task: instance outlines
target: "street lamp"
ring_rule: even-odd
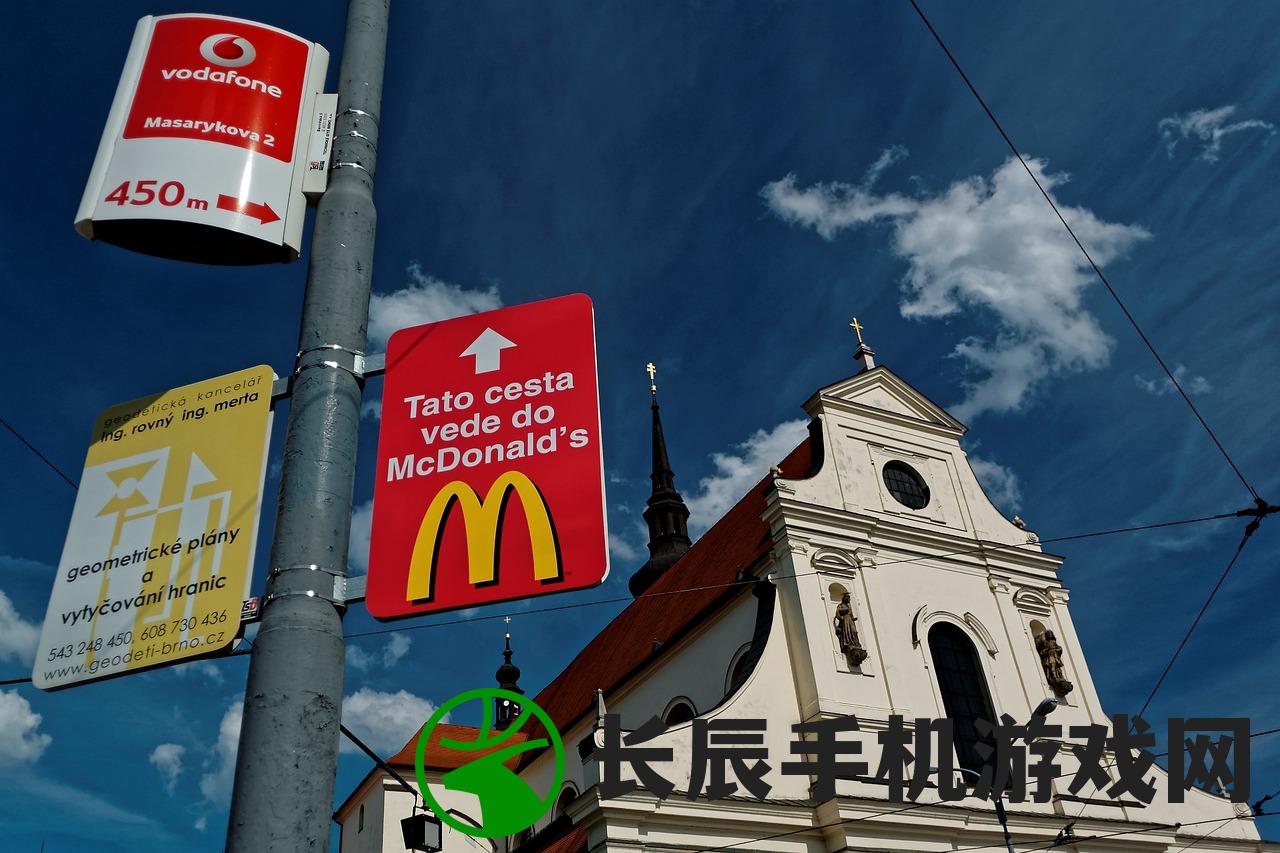
[[[442,823],[439,818],[425,812],[417,814],[416,807],[414,813],[401,821],[403,838],[406,850],[424,853],[439,853],[442,849]]]
[[[996,815],[1001,825],[1005,844],[1008,853],[1015,853],[1012,842],[1003,801],[1003,792],[996,790],[993,785],[992,799]],[[1059,703],[1055,697],[1046,697],[1037,705],[1032,714],[1032,718],[1027,722],[1027,727],[1037,720],[1045,718],[1057,708]],[[957,768],[956,772],[971,778],[975,783],[981,778],[979,773],[969,768]],[[1025,739],[1029,744],[1031,739],[1029,733]]]
[[[1056,709],[1060,703],[1056,697],[1046,697],[1037,705],[1032,714],[1032,720],[1046,717]]]

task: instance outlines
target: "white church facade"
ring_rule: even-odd
[[[646,509],[652,559],[632,579],[634,599],[534,700],[553,718],[566,746],[566,766],[555,807],[527,833],[492,841],[444,828],[445,853],[627,853],[718,850],[832,853],[849,850],[908,851],[1005,850],[1003,829],[991,799],[943,800],[933,785],[908,802],[893,801],[884,782],[872,778],[880,759],[877,737],[900,714],[910,730],[915,718],[953,718],[956,767],[973,766],[972,718],[1005,715],[1025,723],[1046,698],[1055,700],[1048,724],[1062,726],[1110,725],[1080,646],[1057,570],[1063,559],[1043,551],[1034,534],[996,509],[983,492],[960,444],[965,427],[884,366],[862,346],[862,372],[818,391],[803,405],[811,418],[809,437],[771,471],[696,543],[690,545],[654,398],[654,493]],[[1280,846],[1260,841],[1248,805],[1193,788],[1170,804],[1164,770],[1150,769],[1156,795],[1148,805],[1128,794],[1115,799],[1088,784],[1073,794],[1068,788],[1077,763],[1064,735],[1050,801],[1005,803],[1009,833],[1016,851],[1047,849],[1172,853],[1194,843],[1198,851],[1280,851]],[[695,722],[764,719],[768,794],[758,798],[742,786],[727,798],[688,797]],[[404,850],[399,828],[415,801],[389,774],[375,768],[338,809],[342,853],[388,853]],[[626,733],[657,716],[665,726],[643,746],[672,749],[673,760],[651,765],[676,787],[665,799],[642,786],[618,796],[601,796],[602,713],[617,714]],[[792,726],[853,716],[861,729],[839,737],[861,741],[864,753],[841,758],[866,762],[871,772],[836,779],[832,795],[815,796],[814,776],[780,771],[794,760]],[[438,796],[459,814],[479,817],[475,798],[443,789],[439,777],[454,766],[448,752],[428,747],[426,765]],[[528,754],[516,770],[537,791],[546,790],[554,774],[553,754],[547,750]],[[411,781],[417,732],[405,732],[407,745],[390,763]],[[1103,766],[1111,782],[1117,777],[1110,754]],[[623,779],[636,779],[629,764],[621,763]]]

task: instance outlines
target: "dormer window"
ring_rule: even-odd
[[[929,488],[921,476],[911,467],[903,462],[894,460],[884,464],[882,474],[885,485],[895,500],[913,510],[920,510],[928,505],[930,497]]]
[[[687,699],[679,698],[670,704],[664,715],[664,722],[667,727],[676,726],[693,720],[696,715],[695,709]]]

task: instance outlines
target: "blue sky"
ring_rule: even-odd
[[[374,332],[467,311],[582,290],[595,300],[615,571],[604,588],[576,594],[580,602],[620,596],[640,557],[648,452],[645,361],[657,361],[676,480],[704,524],[789,449],[805,397],[854,370],[849,318],[857,313],[880,360],[970,425],[967,442],[996,501],[1046,538],[1246,507],[1248,496],[1079,256],[905,0],[892,3],[398,3],[393,11],[379,166]],[[1278,500],[1275,362],[1280,356],[1274,273],[1280,259],[1272,222],[1280,168],[1280,79],[1268,60],[1280,28],[1280,8],[1261,3],[991,4],[984,8],[924,2],[925,10],[1051,191],[1256,489]],[[259,363],[291,368],[305,265],[222,269],[151,259],[82,240],[70,226],[136,18],[190,8],[125,1],[112,4],[22,4],[9,10],[13,38],[4,60],[15,124],[9,198],[0,208],[4,325],[14,365],[0,411],[65,471],[78,473],[92,417],[108,404]],[[0,831],[12,849],[221,849],[245,658],[175,668],[43,696],[29,687],[0,689]],[[1236,544],[1243,525],[1233,521],[1058,545],[1074,618],[1104,704],[1114,712],[1137,710]],[[1153,704],[1148,715],[1248,715],[1258,729],[1280,725],[1274,668],[1280,625],[1273,603],[1279,522],[1269,521],[1254,538]],[[348,721],[385,751],[409,736],[432,704],[493,679],[504,626],[500,619],[435,627],[353,641],[346,684]],[[8,487],[0,497],[0,675],[26,675],[74,493],[11,437],[0,435]],[[620,606],[604,605],[541,615],[494,608],[476,616],[510,616],[524,688],[542,687]],[[341,50],[342,5],[222,1],[204,10],[265,21]],[[1280,736],[1254,741],[1254,796],[1280,788]],[[362,438],[357,504],[370,499],[377,423],[371,411]],[[337,788],[340,800],[369,768],[363,756],[343,754]],[[356,606],[345,619],[349,633],[382,628]],[[258,578],[272,519],[265,509]]]

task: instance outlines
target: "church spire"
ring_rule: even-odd
[[[518,694],[523,695],[523,691],[517,684],[520,673],[520,669],[512,663],[511,636],[508,632],[505,636],[504,662],[498,669],[495,674],[499,688]],[[505,729],[519,714],[521,709],[519,705],[507,699],[495,698],[494,728]]]
[[[875,353],[863,340],[861,332],[864,327],[859,322],[855,316],[850,324],[854,330],[857,337],[858,346],[855,352],[855,357],[861,364],[861,372],[869,370],[875,367],[874,357]]]
[[[687,528],[688,510],[675,486],[660,418],[655,379],[656,367],[650,362],[646,367],[650,378],[652,425],[652,492],[643,515],[648,526],[650,559],[630,578],[629,587],[634,596],[640,596],[691,547]]]

